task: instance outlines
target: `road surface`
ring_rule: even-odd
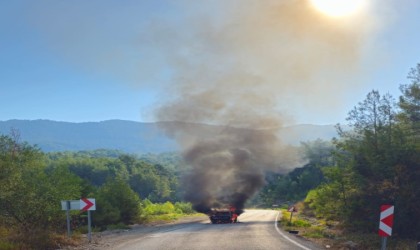
[[[158,230],[151,232],[142,232],[134,233],[131,237],[112,245],[111,249],[137,250],[140,249],[155,250],[223,250],[227,249],[250,250],[267,250],[274,249],[278,250],[311,249],[317,250],[321,248],[308,241],[282,231],[277,228],[275,221],[280,212],[269,210],[246,210],[239,218],[239,223],[233,224],[211,224],[208,219],[194,222],[178,224],[166,227],[162,227]]]

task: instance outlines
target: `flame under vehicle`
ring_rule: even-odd
[[[216,210],[212,210],[211,214],[209,216],[210,220],[212,224],[231,223],[237,223],[238,221],[238,215],[235,208],[229,208],[231,209]]]

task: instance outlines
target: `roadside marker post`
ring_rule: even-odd
[[[67,234],[69,238],[71,235],[70,221],[70,217],[69,213],[70,209],[70,201],[66,201],[66,212],[67,228]]]
[[[295,206],[293,206],[289,208],[288,211],[289,212],[291,213],[289,223],[292,223],[292,220],[293,212],[297,212],[297,208],[296,210]]]
[[[88,239],[90,243],[91,241],[91,210],[96,210],[96,203],[95,199],[91,198],[83,198],[79,200],[67,200],[61,201],[62,210],[66,210],[67,230],[67,234],[69,238],[71,236],[70,217],[70,210],[78,210],[87,211],[88,215]]]
[[[380,215],[379,231],[378,233],[381,238],[382,246],[381,245],[381,250],[386,250],[387,238],[391,236],[392,234],[392,230],[394,214],[394,206],[392,205],[382,205],[380,209],[381,210]]]
[[[91,214],[90,210],[87,211],[88,215],[88,240],[90,244],[91,241]]]

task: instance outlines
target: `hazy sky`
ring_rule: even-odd
[[[251,75],[257,78],[263,77],[264,91],[254,93],[269,93],[274,82],[286,81],[271,90],[279,93],[275,110],[290,118],[289,123],[335,124],[344,120],[348,111],[366,96],[370,90],[377,89],[382,93],[389,92],[395,97],[399,96],[398,84],[407,83],[406,76],[410,68],[420,61],[420,0],[366,0],[370,5],[363,15],[339,18],[324,17],[319,25],[307,22],[321,19],[307,18],[306,0],[210,0],[206,1],[170,0],[115,1],[103,0],[15,0],[0,2],[0,120],[19,119],[46,119],[77,122],[117,119],[144,121],[155,121],[154,108],[167,102],[174,90],[175,98],[189,98],[181,92],[184,87],[200,89],[203,85],[194,85],[194,81],[201,81],[200,74],[206,75],[223,71],[224,81],[206,76],[203,84],[212,84],[211,80],[220,81],[215,86],[221,88],[227,77],[225,68],[237,64],[228,70],[248,72],[234,75],[237,83],[237,76]],[[293,77],[294,67],[298,67],[307,77]],[[268,6],[275,6],[278,12],[272,15]],[[240,83],[231,85],[229,90],[240,87]],[[240,102],[240,97],[232,97],[233,102]],[[325,49],[326,59],[320,48]],[[180,83],[185,79],[189,84]],[[246,112],[242,107],[238,112]],[[297,8],[302,5],[302,12]],[[258,48],[260,42],[264,47]]]

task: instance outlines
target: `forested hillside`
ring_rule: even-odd
[[[347,122],[348,129],[343,129],[343,125],[336,125],[340,136],[329,143],[320,141],[304,144],[309,163],[302,168],[296,169],[285,176],[273,174],[267,176],[267,184],[260,194],[260,199],[267,204],[289,201],[297,201],[305,198],[305,204],[316,216],[325,220],[338,222],[345,231],[352,232],[376,234],[378,229],[380,205],[389,204],[395,206],[393,235],[399,238],[408,238],[414,240],[420,239],[420,177],[420,63],[408,75],[409,84],[400,85],[401,95],[397,100],[388,94],[381,94],[377,91],[372,91],[348,113]]]
[[[181,195],[182,189],[179,184],[179,173],[183,168],[178,156],[169,154],[157,155],[145,155],[142,160],[138,156],[125,154],[117,151],[103,150],[75,152],[66,152],[44,153],[36,147],[20,141],[13,132],[10,136],[0,136],[0,249],[56,249],[57,239],[65,233],[66,225],[65,213],[61,209],[61,200],[77,200],[83,197],[95,198],[97,207],[93,217],[93,226],[98,230],[136,223],[143,223],[156,216],[175,218],[180,214],[193,212],[190,204],[181,202]],[[72,211],[72,230],[83,230],[86,226],[86,217],[79,211]]]

